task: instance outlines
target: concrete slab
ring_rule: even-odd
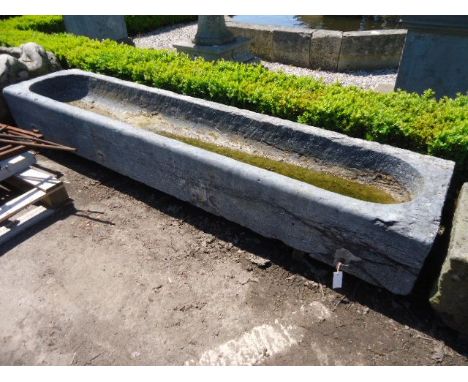
[[[440,315],[443,320],[450,326],[463,334],[468,335],[468,183],[465,183],[460,192],[453,220],[449,249],[433,294],[430,299],[431,305]]]

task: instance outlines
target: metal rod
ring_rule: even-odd
[[[76,149],[74,148],[69,147],[60,145],[52,145],[36,143],[30,142],[20,141],[8,139],[0,138],[0,142],[3,143],[12,143],[29,147],[34,147],[48,149],[53,149],[67,151],[76,151]]]
[[[25,139],[29,139],[39,143],[42,143],[56,147],[68,147],[64,145],[63,145],[53,142],[34,137],[29,137],[17,135],[12,135],[8,134],[0,133],[0,138],[2,137],[7,139],[14,138],[14,139],[18,138]]]

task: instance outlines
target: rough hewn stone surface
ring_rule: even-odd
[[[310,43],[313,31],[312,29],[285,28],[283,29],[275,29],[273,32],[272,57],[273,61],[305,67],[309,67],[310,55]]]
[[[310,61],[309,66],[312,68],[325,70],[336,71],[338,67],[338,62],[340,54],[343,32],[339,31],[325,30],[315,30],[312,36],[310,51]]]
[[[17,83],[21,81],[55,71],[61,68],[55,56],[51,53],[46,51],[39,45],[35,43],[27,43],[17,47],[0,47],[0,118],[0,122],[9,122],[11,118],[7,105],[1,94],[1,92],[6,86]]]
[[[27,66],[16,58],[7,54],[0,54],[0,88],[2,89],[6,86],[29,78],[28,70]]]
[[[267,237],[279,239],[294,248],[308,253],[313,257],[332,266],[339,261],[347,263],[344,271],[400,295],[410,292],[438,232],[441,214],[454,166],[452,162],[376,143],[352,138],[333,132],[220,104],[95,74],[71,69],[7,87],[4,92],[17,124],[26,129],[37,128],[48,138],[77,148],[77,154],[210,212],[247,227]],[[366,202],[341,195],[189,145],[65,103],[85,98],[93,102],[99,102],[117,110],[135,108],[196,124],[228,134],[238,134],[286,151],[314,157],[330,164],[388,174],[392,176],[413,194],[412,201],[387,205]]]
[[[450,326],[458,331],[468,335],[468,183],[465,183],[461,190],[458,201],[453,221],[449,249],[433,294],[430,300],[432,306],[440,315],[443,320]]]
[[[338,65],[338,71],[347,71],[365,69],[371,69],[394,68],[398,67],[402,50],[403,48],[406,34],[406,30],[376,30],[372,31],[343,32],[340,54]]]
[[[30,78],[40,76],[61,69],[60,65],[57,60],[55,56],[50,52],[45,51],[43,47],[35,43],[26,43],[21,46],[21,54],[18,60],[26,65]]]
[[[0,54],[0,91],[5,87],[11,84],[13,84],[25,79],[29,78],[26,66],[16,58],[7,54]],[[10,116],[7,105],[3,97],[0,94],[0,122],[6,122],[9,120]]]

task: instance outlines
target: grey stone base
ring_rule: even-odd
[[[433,309],[437,311],[445,323],[456,330],[468,336],[468,183],[465,183],[461,190],[454,217],[448,253],[445,261],[434,292],[430,300]]]
[[[254,57],[250,51],[250,39],[239,37],[230,43],[221,45],[207,46],[197,45],[190,41],[180,42],[173,45],[178,51],[186,53],[194,57],[202,57],[208,60],[216,60],[221,59],[242,62],[251,61]]]

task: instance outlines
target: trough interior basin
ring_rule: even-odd
[[[74,106],[86,111],[99,114],[128,124],[134,127],[143,129],[252,165],[353,198],[375,203],[392,204],[410,201],[416,192],[420,181],[417,171],[413,170],[409,164],[394,157],[358,147],[344,152],[341,143],[307,133],[307,125],[302,130],[286,126],[263,123],[232,116],[225,113],[215,113],[211,110],[203,110],[203,106],[187,102],[174,102],[172,98],[143,91],[137,93],[131,88],[122,84],[110,84],[100,79],[76,74],[63,77],[57,77],[38,82],[32,85],[31,90],[36,93]]]

